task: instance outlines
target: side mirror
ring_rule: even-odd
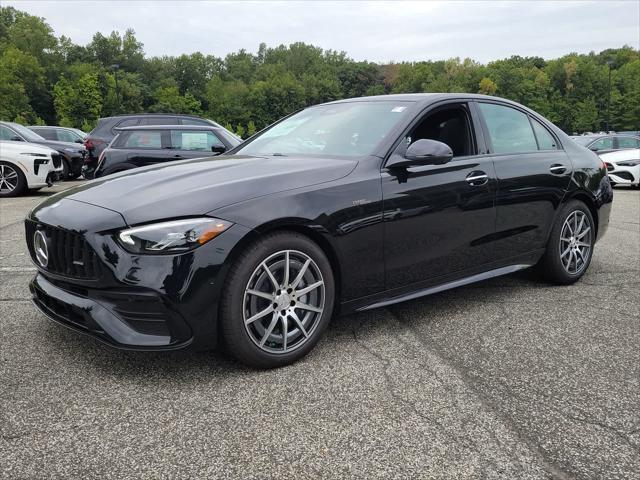
[[[453,153],[450,147],[444,143],[435,140],[427,139],[420,139],[411,144],[407,149],[403,157],[392,157],[386,167],[404,167],[422,165],[441,165],[450,161],[453,157]]]
[[[593,146],[589,146],[589,149],[592,151],[596,152],[600,149],[596,146],[592,145]]]
[[[24,140],[20,137],[16,135],[15,135],[9,140],[16,141],[22,141]]]
[[[84,140],[80,139],[77,139],[73,142],[77,143],[82,144],[84,143]]]
[[[226,147],[222,145],[214,145],[211,147],[211,151],[214,153],[216,153],[220,154],[225,152],[226,151]]]

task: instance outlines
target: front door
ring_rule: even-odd
[[[384,204],[386,288],[399,288],[444,275],[471,269],[496,259],[491,243],[495,228],[494,198],[496,189],[496,178],[492,159],[484,151],[484,142],[480,130],[474,127],[475,113],[466,102],[458,102],[438,106],[425,114],[408,132],[392,155],[403,155],[410,143],[423,138],[438,140],[450,146],[454,154],[453,160],[446,164],[382,170],[382,185]]]
[[[177,160],[193,158],[200,158],[219,154],[221,150],[226,148],[224,144],[212,131],[203,129],[185,130],[176,129],[171,131],[171,152],[169,156],[169,160]]]

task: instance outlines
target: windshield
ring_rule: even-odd
[[[582,136],[578,137],[572,137],[573,140],[580,145],[586,146],[587,145],[593,141],[593,140],[598,137],[586,136]]]
[[[371,101],[373,102],[355,102],[324,105],[308,108],[282,121],[258,136],[247,145],[239,149],[236,153],[251,155],[299,155],[318,154],[334,156],[360,156],[372,154],[377,146],[404,116],[411,102]]]
[[[11,127],[23,137],[27,141],[32,142],[36,142],[44,140],[44,138],[27,128],[21,125],[17,124],[11,124]]]

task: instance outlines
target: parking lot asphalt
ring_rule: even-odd
[[[0,200],[0,478],[243,478],[481,478],[640,479],[640,192],[617,188],[609,231],[597,246],[590,269],[579,283],[566,287],[549,286],[527,271],[382,309],[334,319],[324,339],[310,355],[293,366],[271,371],[252,371],[215,352],[134,353],[117,351],[51,323],[30,304],[27,284],[34,273],[23,238],[22,220],[29,209],[49,194],[78,182],[69,182],[32,196]]]

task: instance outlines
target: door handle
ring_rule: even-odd
[[[473,171],[467,175],[466,180],[470,185],[474,186],[478,186],[485,185],[488,181],[488,176],[485,172],[481,171]]]
[[[552,174],[560,174],[564,173],[567,169],[566,166],[559,164],[552,164],[549,169]]]

